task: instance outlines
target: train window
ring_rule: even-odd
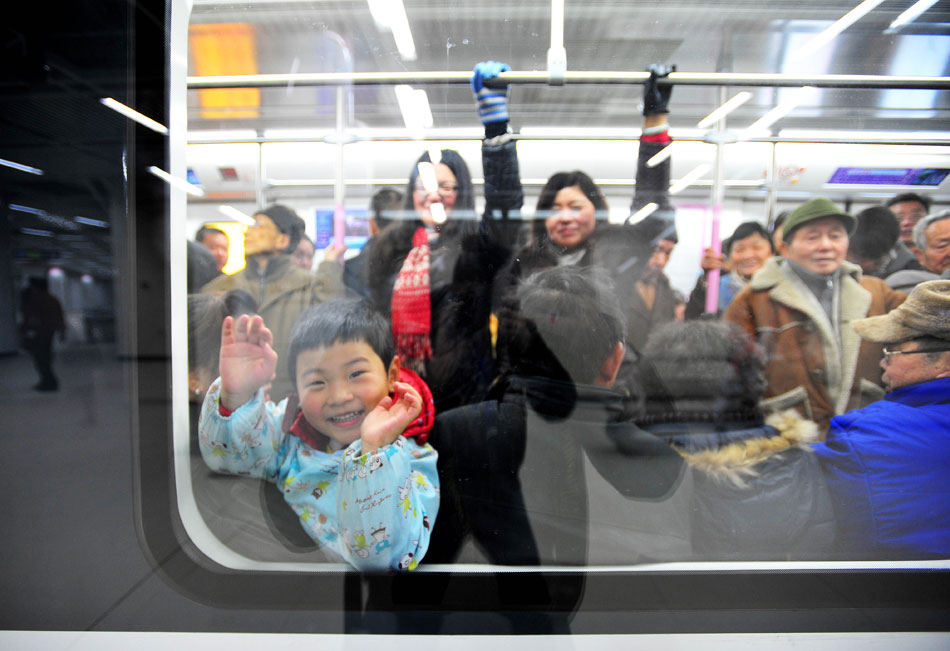
[[[768,631],[777,618],[794,631],[940,629],[950,593],[950,524],[940,505],[948,486],[940,449],[911,458],[877,429],[875,459],[841,448],[832,435],[854,411],[893,401],[902,367],[938,374],[907,383],[942,382],[946,333],[924,319],[920,336],[861,340],[862,318],[896,313],[905,297],[885,281],[893,265],[945,280],[947,263],[925,255],[914,221],[949,205],[950,13],[937,4],[915,18],[900,15],[910,2],[698,3],[431,2],[411,0],[172,0],[126,4],[127,89],[96,104],[115,122],[108,192],[89,180],[82,195],[109,195],[115,221],[92,212],[64,219],[51,206],[62,185],[4,187],[0,196],[16,238],[9,255],[21,268],[11,286],[43,267],[47,289],[72,306],[88,300],[82,326],[92,339],[114,339],[132,433],[135,532],[153,572],[183,596],[208,607],[207,621],[244,612],[286,614],[300,630],[329,632],[566,634]],[[44,174],[14,157],[29,150],[0,136],[0,173]],[[845,480],[868,477],[875,462],[884,488],[841,494]],[[895,475],[930,478],[918,492],[896,482]],[[888,229],[858,230],[883,212]],[[112,311],[104,271],[116,268]],[[27,315],[31,289],[15,310]],[[69,141],[63,126],[47,139]]]

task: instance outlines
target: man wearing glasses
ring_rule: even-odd
[[[841,551],[860,553],[865,558],[946,558],[950,553],[950,280],[935,280],[918,285],[902,305],[886,315],[857,320],[851,324],[863,339],[884,344],[883,379],[888,393],[879,403],[832,418],[826,442],[814,444],[834,499]]]

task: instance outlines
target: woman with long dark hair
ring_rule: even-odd
[[[412,168],[405,194],[405,219],[390,225],[369,243],[367,276],[370,298],[376,307],[392,319],[394,342],[403,364],[420,373],[431,387],[439,411],[480,400],[495,374],[490,335],[491,290],[496,272],[509,258],[519,222],[508,222],[508,212],[520,208],[522,198],[514,143],[507,134],[495,134],[488,123],[483,148],[483,165],[496,171],[500,183],[486,188],[486,209],[482,218],[476,218],[471,176],[464,160],[455,150],[441,150],[435,162],[424,152]]]

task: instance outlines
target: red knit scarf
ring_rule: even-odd
[[[429,278],[430,250],[427,230],[421,226],[414,233],[412,243],[413,247],[405,259],[397,277],[392,295],[391,310],[392,327],[395,349],[400,358],[402,365],[420,373],[424,373],[426,361],[432,357],[430,337],[431,321],[431,311]]]

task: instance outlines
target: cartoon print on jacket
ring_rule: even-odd
[[[429,444],[420,445],[412,438],[402,437],[372,453],[362,455],[359,439],[345,449],[330,453],[315,450],[295,436],[281,430],[287,401],[276,405],[264,399],[263,390],[227,417],[219,412],[220,383],[219,379],[211,386],[205,399],[199,424],[199,446],[207,466],[216,472],[261,478],[277,485],[287,502],[297,514],[302,527],[317,544],[361,570],[414,569],[423,558],[428,547],[431,528],[435,523],[440,498],[436,466],[437,453]]]

